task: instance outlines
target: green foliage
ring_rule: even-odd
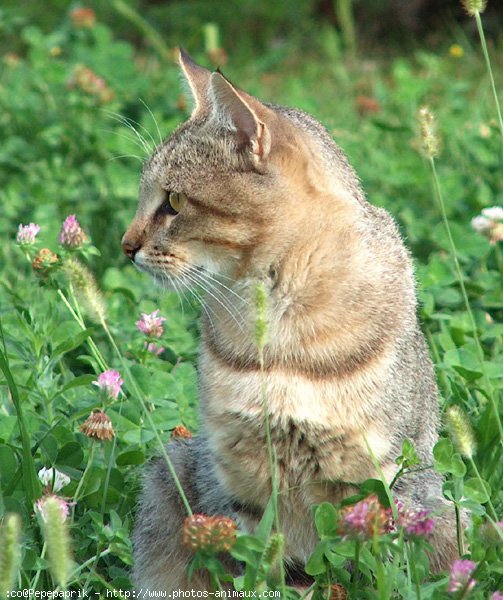
[[[141,164],[155,144],[187,116],[187,100],[180,91],[177,66],[150,51],[147,38],[139,51],[101,21],[90,27],[77,27],[61,2],[52,27],[38,27],[35,9],[18,18],[11,9],[0,25],[19,44],[4,55],[0,72],[0,188],[2,192],[0,302],[0,518],[14,512],[22,518],[23,542],[18,588],[55,589],[33,505],[43,491],[36,474],[43,467],[55,467],[71,479],[58,494],[73,501],[68,519],[73,561],[67,588],[97,591],[130,589],[131,545],[130,537],[141,469],[177,424],[198,431],[196,366],[199,302],[154,289],[150,280],[133,269],[120,255],[120,238],[134,212]],[[498,536],[486,528],[503,514],[503,466],[501,441],[491,397],[500,397],[503,386],[503,297],[501,244],[493,244],[470,227],[470,220],[485,207],[502,203],[501,144],[481,58],[464,38],[462,58],[444,47],[390,60],[371,60],[347,66],[337,31],[321,23],[308,53],[295,39],[267,47],[273,30],[290,27],[297,18],[307,19],[309,2],[299,2],[286,21],[283,3],[270,7],[268,29],[260,34],[261,55],[249,57],[250,40],[244,38],[239,62],[232,57],[227,72],[242,87],[268,100],[304,108],[322,120],[355,164],[371,201],[394,213],[417,261],[420,316],[435,360],[444,408],[459,406],[469,416],[477,441],[474,459],[465,461],[445,436],[435,445],[434,468],[445,476],[444,496],[458,508],[474,515],[464,543],[479,566],[479,582],[470,597],[484,599],[503,582],[503,556]],[[447,576],[430,574],[425,541],[406,538],[402,528],[364,541],[348,539],[339,531],[342,511],[373,493],[389,511],[388,491],[381,481],[369,480],[340,506],[324,503],[316,507],[312,519],[320,540],[305,568],[313,578],[315,598],[325,597],[328,584],[337,581],[360,598],[447,598]],[[273,529],[274,506],[271,501],[255,534],[240,534],[230,554],[245,565],[244,574],[233,582],[237,590],[280,589],[271,548],[281,549],[282,540]],[[450,246],[432,191],[430,174],[418,150],[416,113],[425,102],[436,112],[442,144],[437,166],[454,243],[483,352],[482,361],[449,253]],[[76,255],[95,277],[107,311],[103,323],[91,311],[60,265]],[[170,3],[172,36],[164,41],[169,49],[186,32],[189,45],[202,45],[197,18],[180,3]],[[74,253],[56,244],[62,219],[74,213],[93,243]],[[89,439],[79,428],[95,409],[104,409],[116,432],[112,440]],[[106,368],[119,370],[126,383],[119,398],[105,398],[93,383]],[[161,339],[148,339],[134,326],[141,314],[158,310],[166,319]],[[395,483],[408,472],[423,468],[411,443],[405,439],[397,464],[399,471]],[[41,225],[36,244],[23,250],[14,243],[18,223]],[[30,263],[38,250],[46,245],[59,255],[51,271],[34,273]],[[230,578],[215,555],[197,555],[191,568],[208,567],[216,581]],[[215,4],[200,3],[200,18],[220,22]],[[266,19],[248,2],[239,5],[259,26]],[[146,340],[165,347],[160,357],[146,350]],[[359,579],[347,569],[348,560],[357,562]],[[496,83],[501,80],[502,65],[495,64]],[[222,31],[223,41],[239,32]]]

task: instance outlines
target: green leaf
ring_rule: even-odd
[[[93,332],[93,328],[88,328],[75,335],[60,344],[52,351],[51,358],[56,358],[82,345],[85,341]]]
[[[256,529],[255,534],[264,544],[267,543],[271,533],[274,520],[274,513],[275,515],[273,496],[271,495],[261,519],[259,524]]]
[[[141,450],[131,450],[122,453],[117,456],[116,462],[118,466],[131,465],[142,465],[145,461],[145,453]]]
[[[62,447],[59,451],[57,456],[56,463],[57,465],[74,467],[79,468],[82,464],[84,457],[83,451],[81,445],[76,442],[69,442]]]
[[[81,386],[86,386],[90,384],[98,378],[94,375],[89,374],[87,375],[82,375],[74,378],[69,382],[62,387],[61,394],[73,388]]]
[[[5,487],[16,473],[18,465],[18,461],[15,453],[9,446],[5,445],[0,445],[0,463],[1,467],[0,472],[0,483],[5,490]]]
[[[453,448],[452,443],[449,438],[441,438],[436,444],[433,449],[433,453],[434,459],[435,469],[441,473],[449,472],[450,466],[451,466],[452,458],[454,452]]]
[[[337,532],[337,525],[338,521],[337,512],[332,503],[324,502],[317,507],[315,513],[315,520],[316,528],[320,537],[320,538],[334,536]]]
[[[482,504],[486,503],[490,500],[491,486],[484,480],[480,480],[477,478],[470,478],[464,482],[464,496],[470,500]]]
[[[309,575],[314,576],[319,575],[325,572],[327,564],[326,563],[325,553],[328,548],[327,541],[320,541],[316,547],[313,553],[308,560],[305,567],[305,572]]]

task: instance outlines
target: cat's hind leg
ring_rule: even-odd
[[[133,543],[135,564],[133,570],[133,580],[137,590],[148,591],[159,591],[172,593],[177,590],[190,591],[210,590],[207,574],[198,572],[188,581],[187,569],[193,554],[181,544],[182,528],[187,512],[164,459],[158,459],[149,466],[146,473],[133,535]],[[194,450],[196,439],[184,440],[179,439],[172,442],[166,447],[183,489],[193,510],[198,510],[200,506],[196,483],[196,463]]]

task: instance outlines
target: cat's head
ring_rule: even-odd
[[[313,139],[328,137],[322,127],[313,119],[299,112],[266,105],[235,87],[219,72],[211,72],[198,65],[181,50],[180,64],[196,104],[191,117],[158,147],[145,165],[141,181],[139,205],[134,219],[122,241],[124,253],[140,268],[162,280],[194,274],[206,270],[238,278],[270,269],[298,236],[306,235],[313,221],[327,219],[318,203],[325,187],[323,149],[318,154]],[[331,140],[321,139],[328,149]]]

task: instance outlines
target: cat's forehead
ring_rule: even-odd
[[[160,145],[156,149],[144,166],[142,176],[142,188],[159,187],[166,190],[189,192],[191,187],[196,186],[222,173],[228,173],[235,169],[239,166],[231,136],[219,134],[212,128],[203,122],[194,122],[188,121],[182,125]]]

